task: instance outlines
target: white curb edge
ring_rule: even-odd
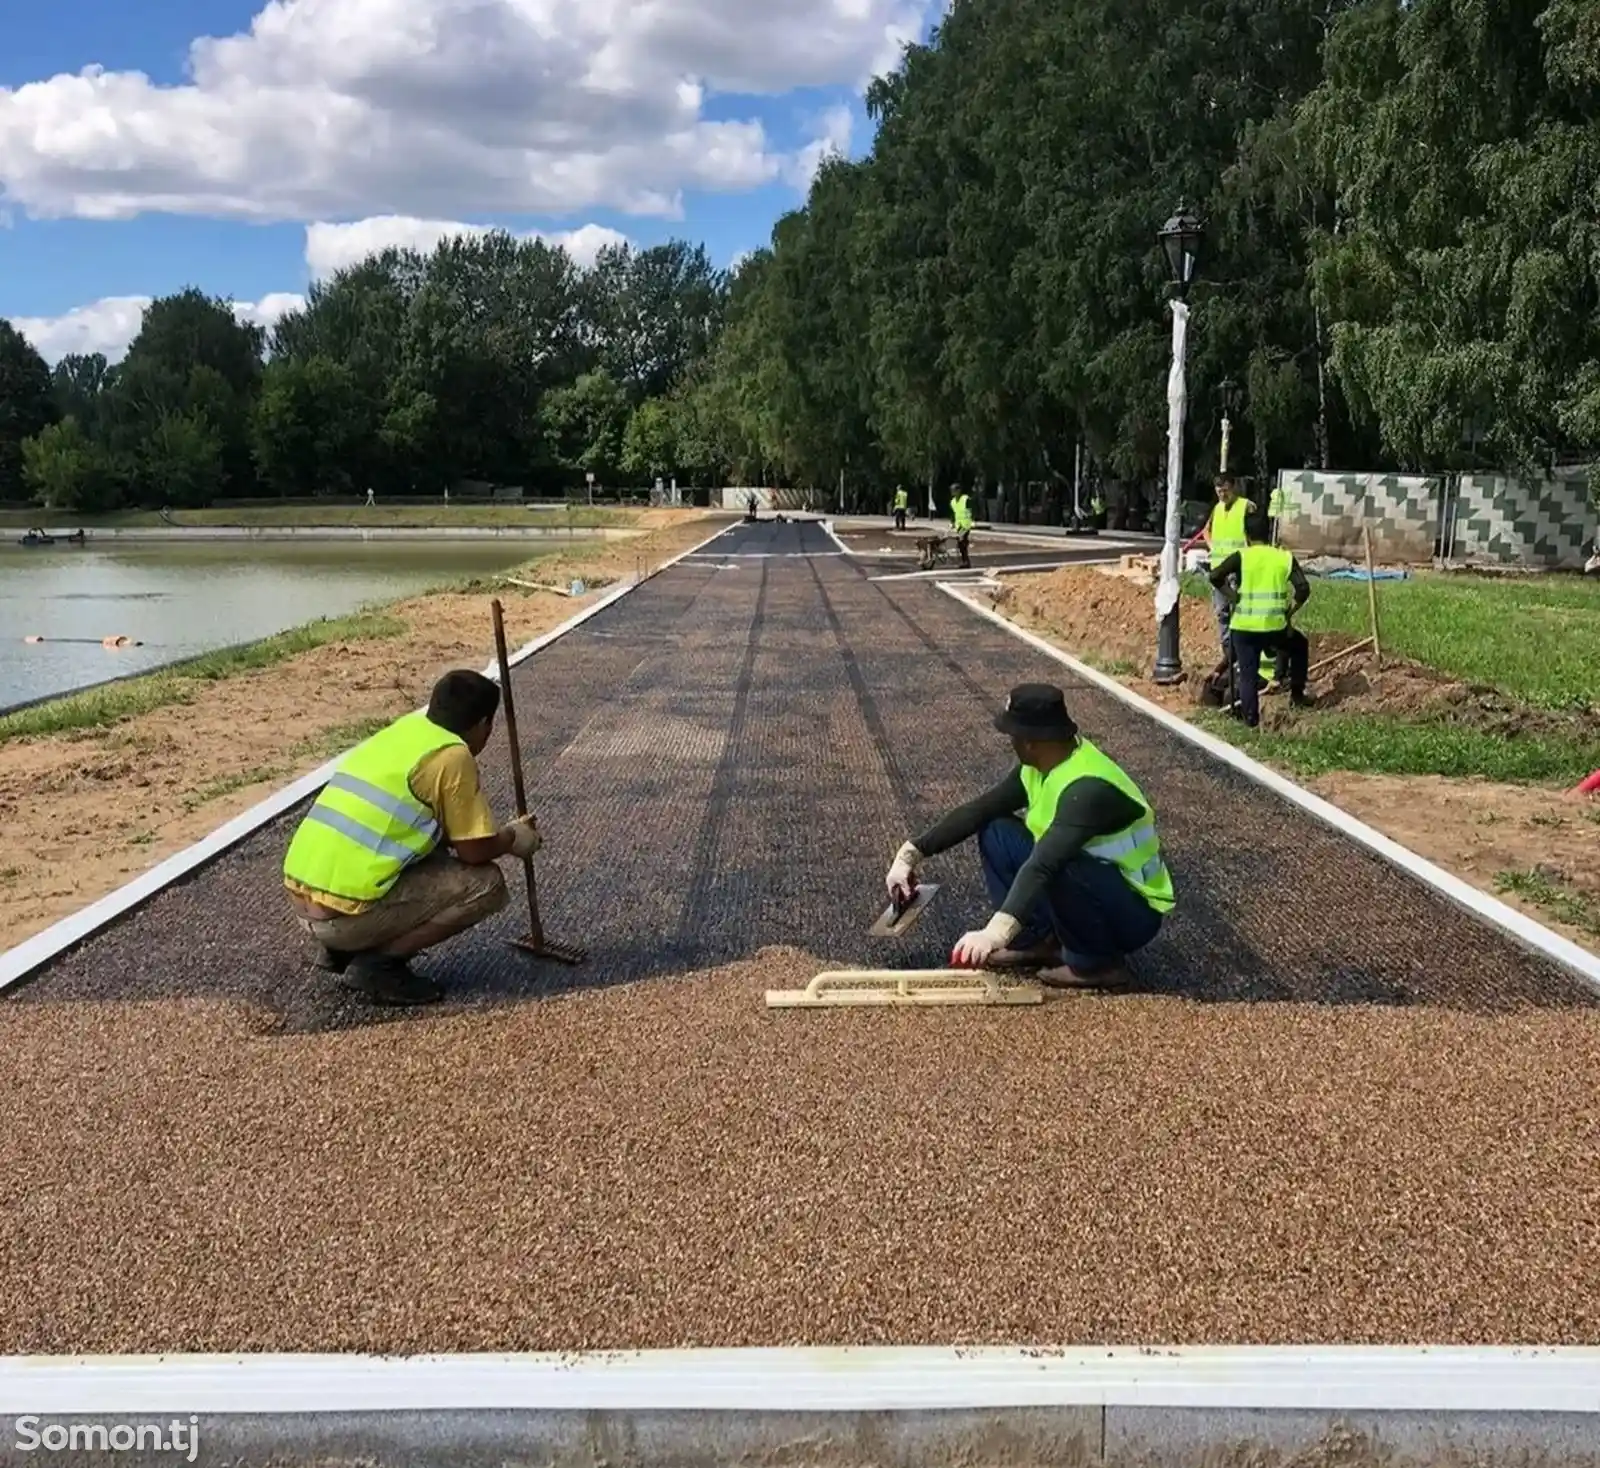
[[[497,1410],[798,1412],[899,1411],[1089,1406],[1271,1410],[1600,1413],[1600,1349],[1369,1346],[1245,1347],[1160,1348],[713,1348],[645,1351],[395,1357],[301,1354],[0,1358],[0,1414],[325,1413]]]

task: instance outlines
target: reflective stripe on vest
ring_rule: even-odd
[[[1292,552],[1263,544],[1247,545],[1240,553],[1239,600],[1231,615],[1230,624],[1234,630],[1265,633],[1281,630],[1287,626],[1290,597]]]
[[[970,530],[974,524],[974,520],[970,510],[968,496],[964,494],[952,498],[951,509],[954,527],[957,531]]]
[[[1029,800],[1024,822],[1037,843],[1053,821],[1061,796],[1070,785],[1083,778],[1098,778],[1112,785],[1140,806],[1142,815],[1122,831],[1093,839],[1083,847],[1086,855],[1116,866],[1125,880],[1158,912],[1166,913],[1175,907],[1175,890],[1162,855],[1153,812],[1136,784],[1090,741],[1080,738],[1074,754],[1046,775],[1027,765],[1019,771]]]
[[[1245,531],[1245,520],[1250,504],[1242,498],[1237,498],[1227,507],[1218,502],[1213,509],[1209,529],[1209,543],[1213,564],[1219,563],[1229,555],[1244,549],[1248,543]]]
[[[358,902],[375,901],[387,893],[407,866],[433,853],[443,833],[435,816],[410,790],[409,777],[419,763],[433,752],[465,742],[417,712],[402,717],[351,751],[340,763],[295,832],[284,859],[283,876],[309,888]]]

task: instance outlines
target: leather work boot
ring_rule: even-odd
[[[413,971],[404,959],[377,953],[353,955],[345,975],[345,984],[374,1003],[389,1006],[415,1006],[438,1002],[443,996],[443,988],[434,981]]]
[[[1068,965],[1042,970],[1036,976],[1039,982],[1047,987],[1070,990],[1107,991],[1125,988],[1133,981],[1133,975],[1125,964],[1119,962],[1091,971],[1081,972]]]
[[[350,962],[352,955],[348,953],[332,950],[323,944],[317,943],[314,964],[320,969],[337,974],[344,973]]]

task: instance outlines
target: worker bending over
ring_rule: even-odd
[[[1112,760],[1081,735],[1067,711],[1061,688],[1029,683],[1013,689],[993,726],[1010,737],[1019,766],[991,789],[951,812],[924,834],[900,847],[885,881],[892,899],[909,897],[920,863],[977,835],[982,876],[996,911],[984,927],[964,934],[953,961],[976,967],[1041,964],[1040,981],[1056,987],[1113,988],[1129,981],[1125,957],[1150,943],[1175,904],[1174,883],[1162,856],[1152,809],[1136,785]]]
[[[893,500],[893,512],[895,528],[902,531],[906,528],[906,522],[909,500],[907,491],[902,487],[896,487]]]
[[[1229,602],[1232,652],[1236,659],[1239,715],[1250,728],[1259,726],[1259,670],[1263,653],[1275,652],[1280,667],[1287,662],[1291,702],[1300,707],[1310,704],[1306,692],[1310,648],[1306,636],[1292,626],[1292,617],[1310,596],[1310,584],[1290,551],[1267,543],[1272,530],[1267,516],[1253,510],[1246,518],[1246,546],[1211,568],[1210,579],[1215,593]]]
[[[967,492],[958,485],[951,485],[950,514],[962,568],[970,568],[970,534],[975,524]]]
[[[342,759],[290,842],[283,866],[284,881],[303,927],[320,945],[318,960],[376,1003],[423,1004],[442,998],[440,986],[410,969],[409,958],[475,925],[505,905],[508,891],[496,859],[532,856],[542,843],[531,815],[497,826],[482,791],[475,760],[490,738],[500,698],[499,684],[471,670],[450,671],[434,686],[427,711],[406,714],[356,747]]]

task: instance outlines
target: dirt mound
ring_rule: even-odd
[[[1189,598],[1183,602],[1182,653],[1190,675],[1180,689],[1161,688],[1150,681],[1156,649],[1154,582],[1135,573],[1096,567],[1068,567],[1045,574],[1011,578],[994,599],[996,608],[1025,627],[1047,636],[1089,664],[1120,677],[1143,695],[1171,708],[1191,707],[1198,700],[1201,678],[1215,666],[1221,652],[1209,604]],[[1513,737],[1535,734],[1576,735],[1593,722],[1586,716],[1531,709],[1487,686],[1462,682],[1427,666],[1386,655],[1381,669],[1372,664],[1370,648],[1318,667],[1362,641],[1352,633],[1309,633],[1312,674],[1309,686],[1321,709],[1360,715],[1438,721]],[[1268,727],[1302,717],[1276,699],[1263,704],[1263,721]]]

